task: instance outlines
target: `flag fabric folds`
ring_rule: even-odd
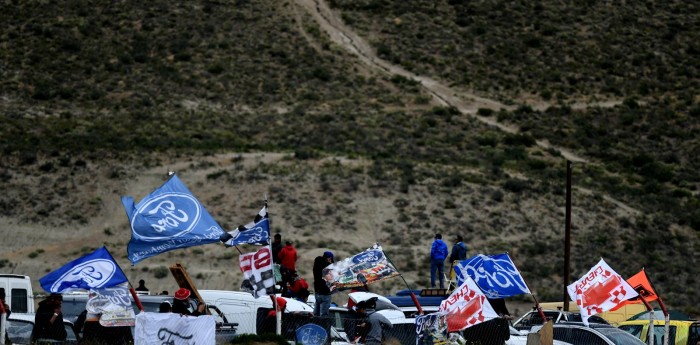
[[[657,301],[659,297],[655,291],[645,271],[642,270],[639,272],[626,280],[634,289],[640,296],[623,301],[611,310],[614,311],[628,304],[633,304],[642,303],[642,298],[647,302]]]
[[[135,315],[131,301],[130,294],[128,289],[127,282],[113,287],[101,289],[91,289],[88,296],[88,300],[86,304],[86,309],[89,314],[100,314],[99,323],[103,326],[107,327],[126,326],[135,326]]]
[[[228,247],[244,244],[261,245],[267,245],[270,241],[270,229],[267,206],[264,206],[257,214],[253,222],[240,226],[236,229],[225,233],[220,236],[220,240]]]
[[[400,274],[388,260],[384,254],[380,245],[375,243],[372,247],[356,255],[337,262],[326,267],[322,272],[325,281],[332,292],[336,292],[340,290],[354,287],[358,287],[377,282],[381,280],[397,276]]]
[[[215,336],[216,318],[211,315],[201,315],[196,317],[190,316],[185,316],[175,313],[163,313],[141,312],[136,317],[136,322],[134,332],[134,345],[159,345],[163,344],[176,345],[187,345],[191,344],[206,345],[215,345]]]
[[[438,311],[447,314],[448,332],[454,332],[459,331],[483,322],[499,317],[482,292],[472,278],[466,277],[464,282],[446,299],[442,301]]]
[[[579,307],[583,323],[588,326],[588,318],[592,315],[604,312],[610,310],[615,307],[621,302],[638,296],[638,294],[631,285],[618,274],[602,259],[598,263],[589,270],[587,274],[566,288],[570,297]]]
[[[471,277],[488,298],[502,298],[531,293],[520,273],[507,253],[495,255],[486,255],[480,254],[458,262],[455,268],[458,286],[464,283],[466,276]]]
[[[222,229],[201,204],[175,174],[170,179],[135,205],[133,198],[128,196],[122,197],[122,203],[124,207],[132,229],[132,236],[127,248],[129,259],[133,265],[147,258],[167,251],[210,243],[218,242],[220,236],[224,233]]]
[[[247,253],[240,255],[239,259],[240,267],[244,278],[241,286],[241,290],[250,292],[256,298],[267,295],[274,295],[275,280],[273,271],[271,250],[268,245],[253,253]]]
[[[437,312],[425,315],[419,315],[415,317],[416,331],[416,345],[447,344],[448,339],[447,314]]]
[[[103,246],[93,252],[72,261],[39,279],[40,284],[45,291],[53,293],[60,293],[76,289],[82,289],[89,290],[95,288],[109,288],[128,281],[121,269],[107,249]]]

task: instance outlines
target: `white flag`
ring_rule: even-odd
[[[240,255],[240,267],[244,277],[241,287],[241,290],[248,291],[256,298],[274,293],[275,281],[272,263],[272,255],[269,247],[266,246],[253,253],[248,253]]]
[[[488,320],[493,319],[498,317],[498,315],[490,304],[485,296],[471,277],[467,276],[462,285],[458,288],[446,299],[440,305],[439,311],[447,313],[448,331],[453,332],[459,331]]]
[[[602,259],[588,271],[589,272],[577,281],[566,287],[570,297],[579,307],[583,323],[588,326],[588,318],[592,315],[607,311],[615,307],[622,301],[638,296],[638,294],[630,284],[618,274]]]
[[[191,344],[204,345],[215,345],[215,334],[216,320],[214,316],[208,315],[204,315],[196,317],[188,316],[172,313],[159,313],[141,312],[136,317],[136,323],[134,333],[134,345],[160,345],[164,344],[177,345],[187,345]]]

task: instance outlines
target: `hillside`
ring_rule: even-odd
[[[624,277],[645,267],[668,305],[698,314],[692,287],[698,273],[700,216],[698,209],[697,136],[700,101],[697,96],[698,22],[691,5],[669,2],[648,10],[638,3],[613,8],[590,2],[573,11],[558,3],[503,5],[446,1],[286,1],[118,2],[107,4],[87,0],[66,4],[49,1],[0,5],[0,18],[8,29],[0,33],[0,112],[0,202],[1,270],[38,277],[80,254],[105,243],[126,269],[125,247],[131,233],[118,197],[129,194],[139,199],[165,181],[167,171],[174,170],[225,229],[248,222],[269,195],[273,229],[294,240],[302,257],[298,266],[309,281],[312,259],[328,247],[344,258],[379,241],[413,288],[429,285],[428,249],[434,232],[465,235],[471,254],[509,252],[540,300],[557,300],[562,296],[565,158],[574,159],[572,279],[576,279],[602,257]],[[160,268],[181,261],[202,288],[235,289],[240,282],[237,252],[217,244],[162,254],[126,270],[133,282],[143,278],[152,290],[173,290],[174,283]],[[393,292],[404,284],[396,279],[378,284],[376,291]],[[669,31],[644,31],[649,21]],[[634,13],[638,24],[629,24],[624,13]]]

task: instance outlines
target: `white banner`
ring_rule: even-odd
[[[159,313],[141,312],[136,317],[136,322],[134,334],[134,345],[160,345],[164,344],[175,345],[189,345],[193,344],[202,345],[215,345],[215,333],[216,321],[214,316],[208,315],[204,315],[196,317],[170,313]]]
[[[447,313],[448,329],[449,332],[454,332],[462,330],[485,321],[499,317],[477,285],[472,278],[467,276],[463,284],[458,288],[446,299],[441,304],[439,310],[441,312]]]
[[[256,299],[261,296],[270,295],[274,293],[275,280],[272,263],[272,257],[269,246],[264,246],[256,252],[243,254],[239,256],[240,268],[243,273],[244,279],[241,285],[241,290],[250,292]]]
[[[88,300],[86,306],[87,311],[92,314],[102,314],[99,321],[101,325],[106,327],[127,326],[134,326],[135,322],[135,316],[132,305],[130,296],[127,285],[129,283],[124,283],[117,286],[105,289],[94,289],[90,290]]]
[[[638,294],[630,284],[618,274],[602,259],[589,270],[589,272],[577,281],[567,287],[568,293],[572,301],[576,302],[579,307],[581,316],[584,324],[588,325],[588,318],[592,315],[604,312],[613,308],[623,301],[638,296]]]

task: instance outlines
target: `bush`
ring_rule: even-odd
[[[169,273],[169,269],[167,267],[163,266],[160,266],[152,270],[153,273],[155,278],[160,279],[167,277]]]
[[[528,182],[524,180],[516,179],[508,179],[504,184],[504,189],[515,193],[519,193],[527,189]]]

